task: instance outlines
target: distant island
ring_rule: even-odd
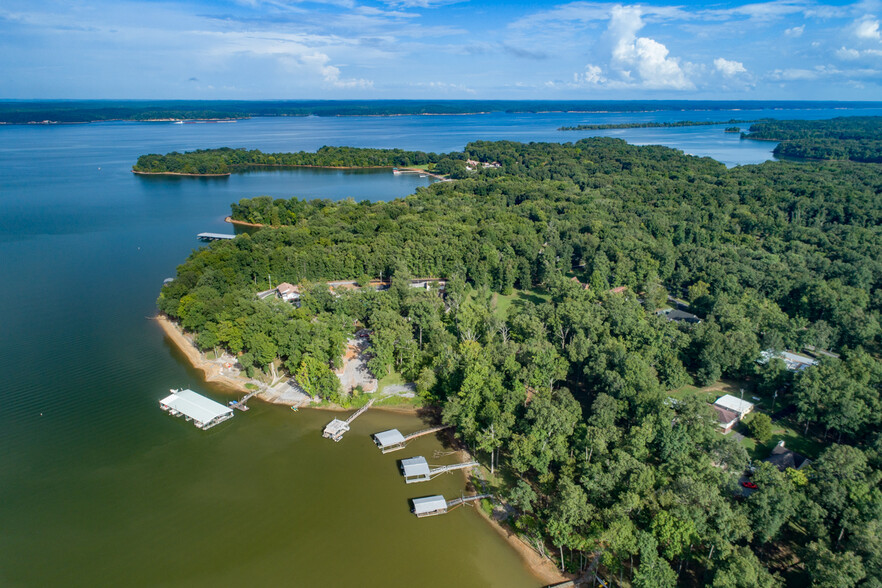
[[[774,141],[780,141],[772,153],[777,156],[801,159],[836,160],[847,160],[869,163],[882,163],[882,117],[841,117],[836,119],[811,121],[801,120],[775,121],[766,121],[752,125],[747,133],[741,134],[744,139]]]
[[[173,152],[164,155],[150,154],[140,156],[132,169],[133,173],[149,175],[216,176],[229,175],[236,172],[265,167],[281,168],[310,167],[345,169],[356,169],[410,167],[426,168],[438,175],[450,175],[454,177],[464,177],[468,162],[457,154],[440,155],[433,153],[395,149],[379,149],[325,146],[314,152],[278,153],[264,153],[259,150],[225,148],[198,150],[183,153]]]
[[[597,124],[585,124],[574,126],[567,126],[558,128],[559,131],[576,131],[597,130],[620,129],[647,128],[671,128],[695,126],[707,126],[725,124],[743,124],[756,121],[746,120],[737,120],[734,119],[726,121],[686,121],[664,122],[621,123]],[[725,130],[729,133],[729,128]]]
[[[330,100],[237,101],[233,100],[207,101],[193,100],[44,100],[40,101],[0,101],[0,124],[65,124],[110,121],[165,122],[182,120],[243,119],[256,117],[454,115],[505,112],[531,113],[550,112],[609,113],[707,110],[712,111],[735,110],[756,111],[781,109],[839,108],[846,109],[879,108],[879,102],[735,101],[632,100],[614,101],[590,100],[563,101],[529,100]]]

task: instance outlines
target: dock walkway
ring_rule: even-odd
[[[406,436],[403,435],[396,429],[380,432],[373,435],[376,444],[384,454],[390,452],[403,449],[407,443],[414,439],[446,429],[451,428],[453,425],[442,425],[421,430],[410,434]]]
[[[229,401],[229,407],[243,411],[249,410],[249,408],[246,404],[247,401],[261,392],[260,388],[250,392],[239,401]]]
[[[218,233],[204,232],[197,235],[197,239],[204,241],[229,240],[234,239],[236,235],[232,234],[224,234]]]

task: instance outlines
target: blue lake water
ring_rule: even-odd
[[[107,123],[63,126],[0,126],[0,310],[0,354],[4,368],[0,396],[0,585],[215,584],[220,580],[261,585],[335,583],[359,585],[516,586],[537,585],[514,553],[474,512],[461,511],[429,521],[417,521],[407,512],[406,497],[441,492],[453,495],[462,489],[462,479],[452,476],[415,491],[399,480],[392,460],[373,450],[367,433],[390,426],[419,427],[416,418],[370,412],[339,446],[317,438],[327,414],[261,405],[206,434],[159,411],[157,401],[168,388],[188,386],[222,399],[222,391],[203,384],[149,319],[162,281],[197,246],[197,232],[233,232],[223,220],[232,201],[251,196],[387,200],[409,194],[430,180],[385,172],[306,170],[254,172],[223,178],[136,177],[129,170],[139,154],[225,146],[277,151],[313,150],[324,145],[391,147],[441,152],[459,150],[472,140],[573,141],[591,134],[619,137],[636,144],[662,144],[737,166],[769,160],[774,143],[744,141],[716,126],[576,132],[558,132],[559,126],[595,123],[762,118],[829,118],[848,114],[881,115],[882,109],[855,111],[830,110],[549,114],[254,119],[230,124]],[[441,446],[429,438],[421,449],[430,454]],[[444,561],[458,561],[454,571]]]

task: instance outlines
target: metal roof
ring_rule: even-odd
[[[714,404],[723,408],[734,411],[740,415],[743,415],[750,412],[753,408],[754,404],[731,395],[727,394],[717,399]]]
[[[232,409],[196,393],[191,390],[187,389],[175,391],[167,397],[162,400],[161,404],[179,412],[201,423],[207,423],[217,418],[227,415],[233,415]]]
[[[396,429],[375,433],[374,437],[377,444],[381,448],[406,442],[404,436]]]
[[[446,509],[447,503],[445,499],[442,495],[434,495],[436,496],[431,496],[412,499],[415,514],[429,513],[434,511]]]
[[[401,464],[404,477],[418,476],[428,476],[430,472],[429,466],[426,460],[423,456],[419,456],[401,460]]]
[[[341,431],[345,432],[349,430],[349,425],[344,421],[335,418],[325,427],[324,432],[329,433],[335,433]]]

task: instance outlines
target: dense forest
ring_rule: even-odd
[[[644,128],[673,128],[693,126],[709,126],[721,124],[741,124],[755,121],[731,119],[727,121],[690,121],[656,122],[622,123],[596,124],[582,124],[574,126],[567,126],[561,127],[557,130],[564,131],[572,131],[595,130]]]
[[[715,161],[656,146],[636,147],[616,139],[594,138],[567,144],[477,142],[446,158],[500,162],[501,168],[479,169],[464,180],[437,183],[391,203],[255,198],[232,205],[234,218],[276,225],[194,251],[159,295],[158,308],[196,334],[199,346],[229,348],[247,371],[286,369],[311,393],[336,401],[341,393],[329,369],[338,364],[346,340],[357,327],[371,329],[371,371],[379,377],[396,371],[415,384],[424,401],[442,406],[443,418],[492,471],[487,483],[511,505],[510,525],[563,568],[576,572],[596,564],[605,578],[633,587],[882,586],[882,367],[879,362],[882,302],[882,174],[878,165],[849,162],[775,162],[729,169]],[[734,379],[764,406],[788,407],[775,420],[798,428],[813,464],[809,468],[781,470],[762,460],[774,445],[769,415],[759,411],[750,421],[747,441],[719,433],[710,406],[689,385],[712,385],[722,377]],[[757,363],[762,350],[804,349],[829,350],[815,367],[791,373],[780,359]],[[268,276],[302,286],[301,306],[255,298]],[[322,281],[351,278],[364,285],[372,278],[392,278],[389,290],[329,291]],[[696,324],[672,321],[657,312],[670,303],[669,294],[684,299],[702,320]],[[445,293],[409,287],[414,276],[447,278]],[[740,481],[750,465],[755,490],[745,491]]]
[[[355,167],[368,168],[372,167],[423,166],[440,163],[441,174],[458,169],[465,170],[465,162],[455,153],[456,162],[449,156],[440,156],[433,153],[395,149],[379,149],[324,146],[315,152],[279,153],[264,153],[259,150],[250,150],[225,148],[198,150],[184,153],[172,152],[165,155],[151,154],[140,156],[133,168],[136,173],[227,174],[259,166],[288,167],[336,167],[340,168]]]
[[[828,120],[807,121],[800,120],[760,122],[751,126],[748,133],[742,134],[744,138],[751,139],[781,141],[774,151],[775,156],[806,159],[835,160],[848,160],[861,162],[882,163],[882,117],[845,117]]]
[[[444,114],[468,114],[498,112],[521,112],[525,113],[548,112],[641,112],[695,110],[845,108],[877,108],[879,103],[870,102],[741,101],[685,101],[681,100],[617,101],[471,100],[326,100],[240,101],[160,100],[154,101],[132,100],[51,100],[47,101],[0,101],[0,123],[21,124],[48,121],[63,123],[77,123],[112,120],[199,119],[293,116],[378,116]]]

